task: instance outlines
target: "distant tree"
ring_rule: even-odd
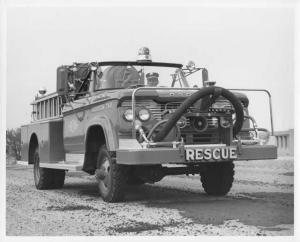
[[[17,160],[20,160],[21,158],[21,129],[19,128],[15,128],[17,129],[10,129],[6,130],[6,154],[14,156]]]

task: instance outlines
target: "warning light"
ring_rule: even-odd
[[[40,87],[38,91],[40,95],[44,96],[45,95],[47,91],[45,87]]]
[[[152,58],[151,57],[149,48],[145,47],[141,47],[143,48],[140,48],[138,52],[138,56],[137,61],[140,62],[152,62]]]

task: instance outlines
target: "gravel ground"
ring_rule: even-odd
[[[109,204],[102,201],[98,194],[94,177],[81,173],[68,173],[64,188],[59,190],[37,191],[34,186],[32,167],[26,167],[18,165],[7,165],[6,196],[6,235],[151,235],[293,235],[294,225],[294,177],[293,158],[281,158],[281,160],[236,162],[236,170],[235,181],[231,191],[226,197],[214,197],[206,195],[200,184],[199,176],[170,176],[153,185],[145,185],[127,188],[126,202],[114,204]]]

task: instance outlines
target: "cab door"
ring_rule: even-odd
[[[87,111],[82,109],[84,105],[84,100],[80,99],[82,100],[75,101],[68,105],[73,105],[72,109],[67,108],[68,112],[64,112],[64,144],[65,152],[68,153],[77,153],[82,154],[85,152],[84,141],[84,123],[86,112]]]

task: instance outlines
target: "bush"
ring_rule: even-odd
[[[19,128],[15,128],[17,129],[10,129],[6,130],[6,155],[14,157],[16,160],[20,160],[21,158],[21,129]]]

